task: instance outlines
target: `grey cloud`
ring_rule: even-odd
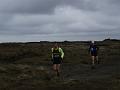
[[[53,12],[55,8],[55,7],[60,6],[72,6],[83,10],[92,11],[98,11],[98,10],[100,11],[101,10],[106,12],[110,11],[109,12],[113,11],[117,13],[118,10],[120,9],[119,4],[120,4],[119,0],[103,0],[105,1],[101,0],[103,1],[99,0],[23,0],[25,1],[21,0],[0,0],[1,4],[0,2],[0,12],[9,13],[31,13],[29,14],[40,13],[42,14],[47,13],[53,13]]]
[[[56,0],[0,0],[1,4],[0,5],[0,12],[7,13],[51,13],[56,5]]]
[[[86,40],[91,38],[92,39],[99,39],[99,40],[104,38],[107,37],[106,33],[110,33],[111,37],[115,37],[120,38],[120,12],[119,14],[120,5],[119,7],[120,1],[118,0],[0,0],[0,41],[6,41],[13,40],[11,41],[17,40],[24,41],[23,37],[26,38],[26,41],[33,40],[33,41],[38,40],[66,40],[79,40],[79,37],[82,41],[84,39]]]

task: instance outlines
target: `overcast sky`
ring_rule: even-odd
[[[55,41],[60,40],[58,41],[71,40],[102,40],[109,37],[112,38],[120,39],[120,0],[0,0],[0,42],[14,42],[18,41],[19,42],[24,41],[28,42],[29,41],[45,41],[43,40],[51,41]]]

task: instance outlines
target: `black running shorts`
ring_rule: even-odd
[[[61,58],[53,58],[53,64],[61,64],[61,60],[62,62]]]
[[[97,52],[91,52],[91,56],[97,56]]]

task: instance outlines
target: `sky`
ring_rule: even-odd
[[[107,38],[120,39],[120,0],[0,0],[0,42],[22,42],[51,41],[67,41],[65,40],[71,41],[75,41],[96,40],[103,40]]]

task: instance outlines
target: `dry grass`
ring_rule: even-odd
[[[56,78],[54,75],[53,71],[51,69],[51,49],[53,45],[53,43],[24,43],[10,43],[0,44],[0,90],[56,90],[54,89],[61,90],[112,90],[120,90],[120,70],[119,72],[120,66],[120,42],[118,41],[104,41],[102,42],[97,42],[100,48],[99,55],[100,61],[101,59],[101,64],[97,66],[96,70],[91,70],[90,68],[91,60],[90,56],[88,52],[89,44],[88,42],[84,43],[78,42],[69,42],[59,43],[60,45],[63,49],[65,53],[65,57],[63,63],[63,67],[62,75],[60,78]]]

